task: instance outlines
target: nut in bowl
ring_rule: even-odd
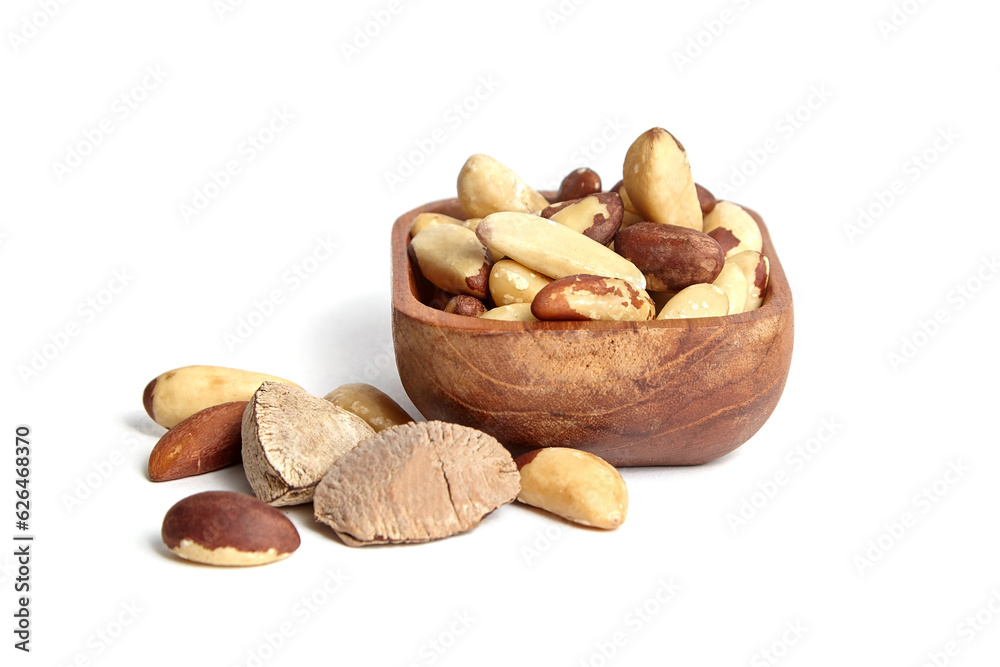
[[[773,412],[784,387],[791,359],[793,336],[792,296],[785,275],[761,216],[746,209],[761,230],[761,252],[750,250],[732,256],[750,278],[751,309],[733,314],[679,319],[637,319],[633,321],[514,321],[459,315],[431,308],[435,290],[408,254],[411,224],[421,213],[439,213],[462,221],[469,217],[458,199],[445,199],[424,205],[399,217],[392,230],[392,317],[395,354],[402,385],[416,407],[426,418],[468,425],[493,435],[516,456],[541,447],[571,447],[593,453],[615,466],[690,465],[706,463],[733,451],[755,434]],[[769,279],[763,294],[754,291],[753,266],[759,260],[761,275],[769,264]],[[740,272],[733,269],[722,275],[725,280],[712,290],[720,296],[732,289],[728,276]],[[541,192],[545,200],[556,201],[554,192]],[[684,312],[685,304],[675,304],[671,312]],[[545,319],[536,306],[533,313]]]

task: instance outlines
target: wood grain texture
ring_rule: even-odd
[[[641,322],[513,322],[484,320],[445,313],[419,303],[417,296],[422,277],[415,275],[407,258],[408,231],[413,218],[421,212],[439,212],[456,217],[465,216],[457,199],[435,201],[399,217],[392,230],[393,336],[397,365],[404,389],[424,417],[472,426],[493,435],[516,456],[537,447],[558,446],[573,447],[597,454],[615,466],[690,465],[706,463],[734,450],[758,431],[774,409],[783,391],[791,359],[794,327],[791,291],[762,219],[751,211],[761,228],[771,273],[763,307],[754,311],[725,317]]]

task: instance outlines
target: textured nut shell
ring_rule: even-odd
[[[146,386],[143,396],[143,403],[147,413],[155,422],[169,429],[203,409],[226,402],[248,401],[263,381],[278,382],[297,385],[277,376],[223,367],[203,365],[192,365],[171,370],[156,377]]]
[[[477,525],[485,515],[516,498],[519,490],[519,476],[510,454],[493,437],[472,428],[436,421],[407,424],[382,431],[337,461],[317,488],[314,501],[315,519],[330,526],[347,545],[356,546],[372,544],[425,542],[465,531]]]
[[[538,292],[553,280],[549,277],[536,273],[518,262],[504,259],[495,263],[491,269],[489,286],[491,295],[495,304],[502,306],[519,303],[530,303]]]
[[[739,205],[725,201],[720,201],[704,219],[704,233],[712,237],[719,243],[727,257],[747,250],[762,251],[762,237],[759,227],[754,219]]]
[[[734,255],[727,259],[726,263],[732,263],[740,267],[743,272],[748,285],[748,297],[745,305],[744,312],[755,310],[762,305],[770,273],[769,259],[758,251],[748,250]]]
[[[499,306],[490,310],[478,319],[506,321],[517,321],[521,322],[538,321],[538,318],[533,315],[531,308],[531,303],[516,303],[503,306]]]
[[[727,295],[729,306],[728,314],[732,315],[744,312],[749,291],[748,285],[742,269],[734,263],[727,262],[717,278],[712,284],[720,288]]]
[[[476,234],[462,226],[445,224],[429,227],[411,240],[410,248],[416,259],[422,274],[435,286],[455,294],[468,294],[481,299],[487,296],[489,271],[493,261],[490,251],[478,240]]]
[[[427,228],[441,224],[452,224],[464,226],[464,221],[446,215],[434,213],[424,213],[416,217],[413,222],[410,229],[411,236],[416,236]]]
[[[623,167],[623,181],[634,209],[648,221],[681,226],[701,231],[702,227],[702,212],[686,152],[683,147],[669,132],[661,128],[652,128],[639,136],[627,151]]]
[[[680,291],[668,301],[658,315],[656,319],[685,319],[723,316],[728,314],[729,304],[728,298],[723,290],[713,284],[695,284]]]
[[[374,435],[374,430],[362,418],[298,388],[274,383],[264,383],[254,395],[244,413],[242,427],[244,469],[255,495],[272,506],[283,506],[311,502],[315,487],[332,464],[364,439]]]
[[[542,210],[541,217],[548,218],[573,229],[603,245],[612,241],[622,222],[624,211],[620,196],[616,193],[610,192],[591,195],[578,199],[557,203]]]
[[[376,433],[390,427],[414,421],[409,414],[402,408],[389,396],[372,385],[361,383],[350,383],[338,387],[327,394],[324,398],[332,404],[356,415],[364,420]]]
[[[161,539],[171,551],[185,559],[213,565],[232,566],[261,565],[286,558],[300,546],[300,537],[294,525],[284,514],[252,496],[228,491],[208,491],[189,496],[172,506],[165,515],[161,530]]]
[[[548,201],[510,169],[492,157],[480,153],[470,157],[463,166],[458,177],[457,189],[460,202],[468,217],[481,218],[496,212],[507,211],[530,213],[537,213],[548,205]]]
[[[476,233],[484,244],[496,247],[508,257],[541,274],[555,279],[570,275],[583,274],[599,275],[625,279],[641,288],[645,288],[645,279],[641,272],[630,262],[603,245],[558,223],[533,215],[518,213],[498,213],[489,216],[480,223]]]
[[[175,480],[216,470],[241,462],[241,423],[247,400],[209,407],[184,420],[161,437],[150,453],[148,468],[150,479],[155,482]]]
[[[553,447],[529,452],[515,459],[520,475],[521,490],[517,501],[543,509],[566,519],[583,525],[606,529],[616,529],[626,520],[628,506],[628,494],[624,480],[615,468],[596,455],[576,449]]]
[[[649,222],[639,223],[619,232],[615,240],[616,251],[635,265],[647,276],[649,289],[657,291],[676,291],[693,284],[711,282],[717,277],[725,263],[724,253],[718,243],[706,234],[688,228]]]
[[[570,172],[562,181],[556,197],[556,201],[565,201],[580,198],[592,194],[601,192],[602,186],[601,180],[598,174],[590,168],[583,167]]]
[[[653,319],[655,312],[654,303],[647,293],[624,280],[590,275],[578,275],[561,278],[551,283],[538,292],[531,305],[532,312],[539,320],[564,320],[577,321],[584,320],[645,321]]]

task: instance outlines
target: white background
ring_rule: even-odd
[[[209,0],[168,3],[68,2],[47,19],[33,0],[4,2],[0,54],[0,282],[3,286],[3,480],[0,537],[13,545],[13,432],[20,423],[32,428],[32,654],[13,650],[14,547],[1,548],[3,664],[254,664],[846,665],[994,664],[1000,652],[1000,591],[996,430],[998,289],[994,262],[1000,242],[995,208],[1000,10],[994,2],[908,2],[892,26],[892,2],[805,3],[782,0],[697,3],[587,2],[539,3],[403,2],[367,44],[356,35],[390,4],[246,1],[227,12]],[[170,368],[202,362],[287,376],[320,395],[347,381],[371,381],[412,410],[390,360],[388,229],[398,215],[426,201],[453,196],[455,175],[469,153],[492,153],[539,187],[555,185],[570,169],[589,163],[613,185],[631,139],[656,124],[672,130],[687,147],[697,181],[763,213],[795,294],[796,349],[784,397],[763,429],[738,452],[698,469],[625,469],[631,502],[628,522],[614,534],[579,529],[520,506],[504,507],[467,535],[421,546],[369,549],[345,548],[302,507],[289,512],[303,538],[293,558],[268,567],[227,570],[189,565],[170,555],[158,540],[162,515],[179,498],[206,489],[249,490],[239,468],[156,485],[145,476],[147,454],[162,431],[142,412],[141,391],[149,379]],[[195,216],[182,215],[230,159],[241,169]],[[268,125],[276,108],[295,117],[250,161],[246,141]],[[226,340],[277,289],[284,301],[242,341]],[[322,241],[339,245],[332,259],[307,263]],[[412,160],[421,163],[390,188],[386,175]],[[440,127],[431,155],[414,153]],[[291,277],[304,265],[315,269],[304,282]],[[809,461],[794,452],[813,439]],[[874,215],[856,228],[860,207]]]

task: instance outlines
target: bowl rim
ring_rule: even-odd
[[[762,234],[762,253],[769,261],[769,278],[763,303],[758,309],[732,315],[700,318],[635,321],[536,321],[526,322],[483,319],[450,313],[435,309],[421,302],[417,297],[416,279],[408,256],[409,230],[414,218],[421,213],[461,209],[458,198],[447,198],[430,202],[402,214],[393,224],[391,232],[391,261],[392,305],[394,310],[412,319],[438,327],[485,332],[595,330],[688,329],[743,324],[780,315],[792,306],[792,297],[785,273],[772,244],[766,224],[756,211],[743,207],[757,222]],[[552,191],[541,191],[542,196],[551,201],[556,194]]]

